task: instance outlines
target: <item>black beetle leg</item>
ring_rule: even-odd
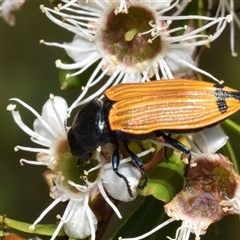
[[[80,173],[80,177],[83,182],[84,186],[88,187],[89,186],[85,180],[84,175],[83,175]],[[81,162],[83,160],[79,159],[78,158],[77,166],[79,170],[79,173],[80,171],[80,170],[81,166],[80,168]]]
[[[116,148],[114,152],[113,151],[112,160],[112,166],[113,170],[118,176],[124,180],[127,186],[128,191],[130,196],[133,197],[132,191],[130,186],[129,182],[125,176],[118,172],[119,163],[120,161],[119,150],[119,146],[118,142],[115,142]]]
[[[191,152],[189,148],[188,148],[184,145],[178,141],[165,134],[161,132],[161,135],[165,141],[171,145],[175,148],[179,150],[188,155],[188,166],[185,167],[184,176],[186,179],[188,175],[189,166],[190,168],[191,158]]]
[[[147,173],[146,173],[142,162],[140,158],[130,150],[126,141],[123,141],[124,146],[128,153],[132,159],[135,166],[141,171],[142,175],[144,178],[145,179],[143,184],[140,186],[137,187],[141,190],[145,188],[144,187],[147,185],[148,179]]]
[[[168,147],[164,146],[163,149],[163,156],[168,164],[169,160],[169,159],[167,155],[167,151]],[[168,134],[167,136],[171,138],[171,135],[173,134]],[[165,142],[166,144],[166,139]]]

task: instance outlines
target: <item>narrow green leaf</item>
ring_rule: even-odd
[[[54,232],[56,229],[57,225],[53,224],[37,224],[35,227],[34,231],[33,231],[28,228],[32,225],[31,224],[14,220],[9,218],[5,218],[4,216],[0,215],[0,222],[3,226],[4,225],[4,221],[9,229],[10,228],[23,232],[27,233],[43,235],[48,236],[52,236]],[[64,229],[61,229],[58,234],[58,236],[64,236],[66,235],[63,230]]]
[[[224,121],[221,125],[224,129],[232,133],[238,137],[240,137],[240,128],[239,124],[238,124],[233,121],[229,119],[228,119]]]
[[[237,173],[239,173],[239,166],[238,161],[234,152],[234,150],[232,146],[230,141],[227,141],[226,145],[224,146],[222,150],[223,154],[229,158],[229,159],[233,164],[234,168]]]

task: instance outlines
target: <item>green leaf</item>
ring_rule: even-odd
[[[113,232],[109,238],[111,240],[115,240],[119,238],[120,237],[135,237],[143,234],[149,231],[154,227],[158,224],[156,223],[163,221],[165,214],[163,208],[163,203],[160,201],[150,196],[142,199],[142,200],[134,209],[128,216],[128,217],[122,220],[120,226]]]
[[[167,155],[169,161],[162,162],[158,164],[149,171],[148,170],[149,181],[146,187],[141,191],[139,191],[139,194],[145,197],[135,208],[129,215],[126,219],[124,219],[119,228],[111,235],[110,239],[117,239],[120,237],[124,237],[128,238],[135,237],[139,236],[148,232],[162,223],[168,218],[164,211],[164,202],[170,202],[177,193],[181,191],[184,183],[183,174],[184,165],[181,159],[181,154],[175,153],[172,149],[168,149]],[[177,229],[181,223],[180,221],[178,222],[174,221],[174,223],[169,224],[169,225],[145,238],[143,239],[166,239],[167,236],[171,236],[174,237]],[[131,145],[137,150],[135,145]],[[160,159],[162,157],[159,155]]]
[[[108,239],[113,240],[119,239],[119,237],[128,238],[132,238],[140,236],[150,231],[157,226],[165,221],[169,219],[164,210],[164,203],[151,196],[143,198],[135,207],[129,214],[126,218],[122,220],[118,228],[112,233]],[[154,233],[149,236],[143,239],[146,240],[166,239],[166,236],[175,236],[176,230],[180,225],[180,221],[178,222],[174,221],[174,222],[166,226]]]
[[[0,224],[1,222],[4,226],[4,222],[6,224],[8,228],[10,228],[23,232],[27,233],[43,235],[48,236],[52,236],[54,232],[56,229],[57,225],[53,224],[38,224],[36,225],[34,230],[33,231],[28,228],[32,225],[31,224],[14,220],[0,215]],[[58,236],[64,236],[66,235],[63,229],[61,229],[58,234]]]
[[[226,145],[221,149],[221,152],[223,152],[223,154],[229,158],[229,159],[233,164],[235,170],[239,175],[240,170],[239,169],[239,164],[237,159],[233,148],[230,141],[227,141]]]
[[[147,185],[143,190],[138,192],[140,195],[145,196],[151,195],[160,200],[166,203],[170,201],[178,192],[180,192],[183,186],[184,182],[183,176],[183,171],[184,165],[181,160],[180,160],[178,155],[175,154],[170,157],[169,162],[165,162],[161,163],[156,166],[151,170],[148,172],[149,180]]]
[[[88,68],[80,74],[67,78],[66,75],[74,73],[79,70],[68,70],[60,69],[59,72],[59,78],[61,89],[66,90],[81,88],[81,87],[86,85],[90,77],[98,65],[100,60],[94,63]],[[61,61],[63,62],[61,63],[69,64],[76,63],[66,54]]]
[[[229,119],[228,119],[224,121],[221,125],[224,129],[232,133],[238,137],[240,137],[240,128],[239,124],[238,124],[233,121]]]

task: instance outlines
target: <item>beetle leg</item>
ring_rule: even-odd
[[[179,150],[188,155],[188,165],[185,169],[184,173],[184,177],[187,178],[188,172],[190,166],[191,160],[191,152],[189,148],[188,148],[184,145],[170,136],[167,135],[161,132],[160,133],[158,132],[163,138],[164,140],[175,148]]]
[[[112,166],[113,170],[118,176],[118,177],[122,178],[125,182],[127,186],[128,191],[130,196],[133,197],[132,191],[130,186],[129,182],[125,176],[118,172],[119,163],[120,161],[119,150],[119,146],[118,142],[115,142],[116,148],[114,152],[113,151],[112,160]]]
[[[163,156],[168,164],[169,160],[169,159],[167,155],[167,151],[168,147],[164,146],[163,149]],[[168,137],[171,137],[172,134],[168,134]],[[165,142],[166,144],[166,139]]]
[[[163,157],[164,157],[166,162],[168,163],[169,161],[169,159],[167,155],[167,148],[165,145],[163,148]]]
[[[146,173],[142,162],[140,158],[130,150],[126,141],[123,141],[124,146],[128,153],[132,159],[135,166],[141,171],[142,175],[144,178],[145,179],[143,184],[140,186],[137,187],[141,190],[143,190],[146,185],[147,185],[148,179],[147,173]]]

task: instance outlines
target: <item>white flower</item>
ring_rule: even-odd
[[[120,161],[119,171],[128,179],[134,197],[129,196],[128,189],[124,181],[113,173],[111,164],[109,163],[114,149],[110,144],[103,147],[101,152],[96,151],[94,160],[93,158],[90,163],[86,163],[86,168],[83,166],[86,177],[85,181],[88,186],[84,185],[77,166],[78,159],[72,156],[68,147],[67,136],[65,126],[67,117],[68,107],[66,101],[62,98],[51,95],[50,99],[44,104],[41,116],[34,109],[22,101],[16,98],[10,99],[21,104],[33,113],[37,118],[34,122],[33,130],[24,124],[19,113],[15,111],[16,105],[10,104],[7,108],[12,114],[15,121],[20,128],[30,136],[32,141],[44,147],[42,148],[33,148],[21,146],[15,147],[15,150],[23,150],[37,153],[37,161],[33,160],[20,159],[21,164],[26,163],[46,166],[50,169],[45,172],[44,176],[50,188],[50,195],[54,200],[51,205],[46,208],[30,228],[34,230],[35,225],[58,203],[68,201],[68,204],[62,217],[57,217],[61,220],[51,239],[54,239],[63,225],[65,231],[70,237],[83,239],[91,234],[91,239],[95,239],[95,233],[97,226],[97,218],[89,206],[89,201],[97,197],[99,192],[120,219],[121,214],[113,203],[111,202],[104,189],[105,188],[111,196],[118,200],[127,202],[134,200],[137,195],[136,188],[138,184],[141,174],[138,169],[126,162],[131,161],[130,158]],[[137,156],[142,156],[150,152],[146,150]],[[121,194],[118,193],[121,188]]]
[[[102,175],[103,184],[108,193],[114,198],[119,200],[122,201],[127,202],[131,199],[129,199],[129,193],[126,191],[122,191],[120,195],[119,192],[115,190],[118,189],[122,189],[126,188],[126,184],[121,178],[117,177],[115,173],[114,173],[109,167]],[[127,176],[127,178],[131,187],[134,199],[137,196],[136,187],[138,185],[141,175],[139,171],[134,167],[127,163],[125,163],[120,165],[121,172],[124,172],[124,176]]]
[[[201,153],[209,154],[213,154],[223,147],[226,143],[229,138],[228,137],[221,129],[220,125],[216,125],[216,126],[211,128],[207,128],[197,133],[193,133],[192,136],[194,143],[194,150],[195,156],[196,156]]]
[[[42,11],[55,23],[74,33],[75,36],[72,42],[63,44],[42,42],[48,45],[64,48],[69,56],[74,60],[74,63],[64,63],[59,60],[55,61],[58,68],[69,70],[76,70],[76,72],[67,75],[67,78],[73,76],[80,74],[95,63],[97,65],[84,88],[84,90],[79,97],[70,108],[70,112],[76,106],[86,103],[91,99],[102,94],[107,87],[123,82],[139,82],[148,81],[153,77],[158,80],[164,78],[164,79],[173,78],[175,74],[192,70],[196,70],[216,79],[208,73],[201,70],[195,66],[188,49],[193,47],[206,44],[216,39],[224,29],[227,21],[230,21],[230,17],[215,18],[200,16],[164,16],[165,13],[175,7],[178,3],[178,1],[173,2],[169,0],[156,2],[154,1],[92,1],[88,3],[84,3],[84,1],[71,1],[63,0],[64,5],[59,5],[58,9],[52,9],[41,6]],[[175,28],[171,28],[172,21],[185,20],[192,20],[190,19],[206,20],[207,24],[197,29],[186,31],[187,26],[181,25]],[[99,81],[103,81],[98,90],[85,100],[81,101],[89,88],[97,84]],[[211,36],[202,34],[203,31],[219,23],[219,29]],[[183,31],[186,33],[178,36],[171,36],[176,32]],[[106,81],[104,76],[109,75]],[[64,19],[64,21],[59,20],[58,18]]]
[[[235,51],[235,42],[234,44],[235,38],[234,40],[235,35],[234,22],[236,23],[239,28],[240,28],[240,20],[236,13],[235,14],[234,4],[234,0],[229,0],[224,1],[219,1],[218,6],[216,10],[216,17],[226,16],[225,15],[227,11],[232,17],[234,21],[231,21],[230,26],[230,44],[232,55],[232,56],[236,57],[238,55]],[[213,3],[212,1],[208,1],[209,7],[210,10]]]
[[[139,240],[145,238],[174,221],[182,220],[182,225],[178,228],[174,240],[188,240],[192,232],[196,235],[196,240],[200,240],[200,235],[204,234],[211,223],[219,220],[226,215],[234,213],[239,213],[240,206],[239,197],[239,188],[240,178],[234,171],[231,162],[225,157],[219,154],[214,154],[213,150],[216,151],[226,143],[227,137],[221,130],[219,126],[217,126],[202,131],[202,132],[193,134],[192,140],[186,135],[187,140],[191,143],[192,149],[192,166],[188,172],[188,180],[187,185],[181,192],[176,195],[172,201],[165,205],[165,210],[170,218],[169,219],[145,234],[134,238],[118,238],[122,240]]]
[[[234,40],[235,35],[235,31],[234,22],[236,23],[239,28],[240,28],[240,20],[235,11],[234,6],[234,0],[215,1],[209,0],[207,1],[206,2],[206,7],[205,5],[206,14],[211,15],[215,15],[215,17],[223,17],[227,15],[225,14],[230,14],[233,19],[230,24],[230,45],[232,56],[236,57],[238,55],[235,51],[235,38]],[[176,12],[173,13],[173,15],[177,15],[181,13],[187,6],[192,1],[189,1],[181,0],[177,6],[176,5],[177,9]],[[220,27],[221,23],[220,23],[218,27]]]
[[[13,12],[20,9],[21,7],[25,2],[25,0],[16,0],[18,1],[12,0],[0,0],[0,14],[3,18],[10,26],[14,26],[15,24],[15,18],[13,14]]]

